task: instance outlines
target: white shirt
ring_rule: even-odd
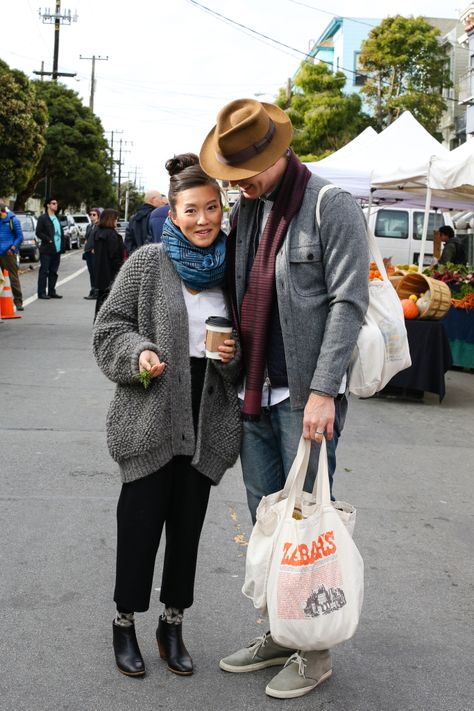
[[[188,316],[189,334],[189,353],[190,357],[205,358],[205,351],[206,319],[211,316],[220,316],[228,318],[227,308],[222,289],[223,288],[217,287],[199,292],[195,294],[190,293],[182,281],[182,290],[186,306]]]

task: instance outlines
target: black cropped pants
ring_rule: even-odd
[[[199,541],[209,499],[211,480],[192,467],[190,457],[178,455],[159,470],[143,478],[123,485],[117,506],[117,558],[114,600],[119,610],[142,612],[149,608],[156,558],[163,528],[165,525],[166,541],[161,587],[160,600],[167,606],[182,609],[190,607],[193,603],[195,578]],[[191,369],[194,423],[197,423],[206,359],[192,359]]]

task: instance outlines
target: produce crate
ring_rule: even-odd
[[[430,298],[428,307],[419,318],[437,320],[445,316],[451,305],[451,292],[448,286],[443,282],[413,271],[413,273],[409,273],[402,277],[396,287],[397,294],[401,300],[408,298],[412,294],[417,294],[429,292]]]

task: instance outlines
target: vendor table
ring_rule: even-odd
[[[448,338],[452,356],[453,365],[466,368],[474,368],[474,310],[468,310],[451,307],[442,322]]]
[[[443,326],[443,320],[408,320],[406,323],[410,352],[412,363],[411,367],[397,374],[387,385],[383,392],[387,394],[396,389],[407,390],[420,393],[426,391],[438,394],[441,402],[445,394],[445,374],[452,364],[451,352],[446,332]]]

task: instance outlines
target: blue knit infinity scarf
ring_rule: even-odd
[[[167,254],[173,263],[180,277],[188,288],[200,291],[223,285],[225,278],[225,259],[227,235],[221,230],[215,241],[209,247],[201,248],[194,245],[188,240],[177,226],[168,217],[165,221],[162,236],[162,242]]]

